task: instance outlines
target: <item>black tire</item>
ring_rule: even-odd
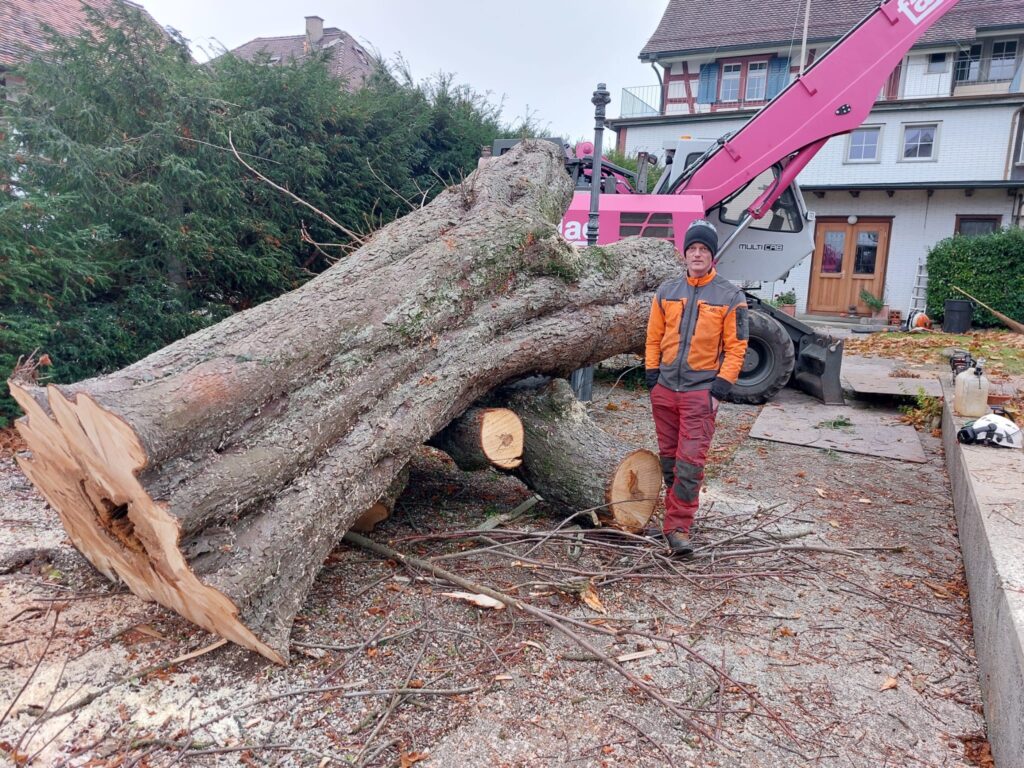
[[[763,313],[752,310],[749,314],[749,337],[748,348],[740,376],[726,399],[734,403],[749,404],[761,404],[769,400],[787,384],[795,368],[795,351],[793,343],[785,328],[773,318]]]

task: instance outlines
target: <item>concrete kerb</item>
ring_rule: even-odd
[[[954,415],[952,408],[952,387],[943,380],[945,396],[942,433],[970,599],[977,657],[990,745],[997,768],[1024,768],[1024,479],[1024,452],[984,446],[965,446],[956,441],[956,432],[968,419]]]

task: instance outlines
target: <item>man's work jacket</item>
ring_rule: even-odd
[[[709,389],[717,376],[735,384],[740,374],[748,342],[748,310],[743,293],[713,270],[701,278],[682,277],[662,283],[653,299],[647,331],[645,365],[647,369],[660,368],[659,384],[675,391]]]

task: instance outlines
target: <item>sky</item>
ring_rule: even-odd
[[[322,16],[325,27],[338,27],[389,60],[400,53],[408,62],[417,81],[440,71],[456,74],[456,80],[482,93],[490,92],[495,103],[504,98],[503,119],[512,124],[528,113],[553,134],[572,140],[593,137],[593,105],[589,102],[597,83],[606,82],[612,99],[606,114],[617,117],[622,88],[658,83],[651,65],[638,62],[638,53],[654,31],[669,0],[513,0],[499,3],[462,0],[304,0],[300,3],[265,0],[138,0],[161,25],[174,27],[190,40],[197,59],[204,60],[222,46],[229,50],[255,38],[305,34],[305,15]]]

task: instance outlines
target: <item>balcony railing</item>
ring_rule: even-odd
[[[649,117],[682,114],[697,114],[734,109],[758,109],[766,103],[766,99],[752,100],[748,101],[744,99],[698,103],[694,100],[692,108],[685,94],[680,95],[668,87],[656,85],[623,88],[619,108],[619,117],[626,118]]]

